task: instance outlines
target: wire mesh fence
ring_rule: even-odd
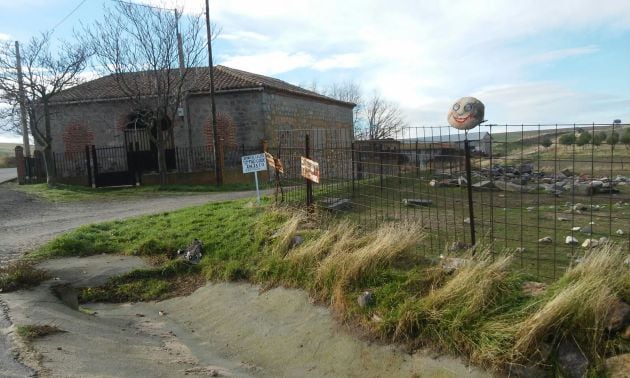
[[[458,253],[470,246],[473,239],[493,253],[508,251],[515,254],[515,267],[544,279],[555,279],[588,249],[609,241],[624,243],[628,249],[630,235],[630,126],[621,124],[569,125],[484,125],[466,135],[448,127],[405,128],[386,140],[353,140],[348,130],[283,130],[270,145],[269,152],[282,161],[285,168],[280,180],[284,190],[283,202],[304,207],[306,200],[306,183],[300,172],[300,158],[305,155],[305,137],[309,134],[309,157],[320,164],[320,184],[314,184],[314,206],[321,211],[354,219],[368,230],[387,221],[417,221],[428,233],[419,252],[432,256]],[[467,138],[471,157],[472,208],[469,206],[465,162],[465,142]]]

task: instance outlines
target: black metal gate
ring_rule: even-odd
[[[94,181],[96,187],[120,186],[131,186],[136,184],[136,165],[132,156],[130,156],[125,146],[117,147],[98,147],[92,146],[92,164],[94,172]]]

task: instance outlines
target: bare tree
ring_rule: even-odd
[[[48,185],[56,182],[55,171],[52,153],[52,143],[50,102],[53,97],[60,92],[80,82],[79,74],[84,70],[89,56],[85,47],[79,44],[60,42],[54,54],[50,49],[50,33],[45,33],[31,39],[21,53],[26,106],[31,133],[36,143],[43,151]],[[3,129],[19,133],[19,127],[16,121],[16,107],[19,101],[18,79],[15,50],[8,43],[3,46],[0,52],[0,101],[8,105],[11,109],[5,109],[0,115],[4,120]]]
[[[400,109],[397,105],[382,98],[380,94],[375,93],[366,103],[362,110],[363,118],[362,122],[355,129],[356,137],[360,139],[383,139],[395,137],[397,133],[401,131],[407,124]]]
[[[353,110],[353,122],[355,129],[356,129],[363,107],[363,97],[360,85],[353,81],[349,80],[341,83],[334,83],[324,89],[323,94],[332,98],[342,101],[356,104]]]
[[[166,158],[165,154],[166,140],[172,129],[177,110],[181,105],[192,67],[200,66],[204,57],[206,42],[204,38],[200,15],[182,17],[182,10],[167,10],[119,1],[113,8],[105,8],[104,20],[96,22],[92,27],[85,28],[84,40],[94,54],[98,67],[104,73],[113,75],[121,91],[142,116],[151,129],[149,135],[157,147],[158,157],[158,169],[162,183],[166,183]],[[180,31],[181,41],[177,40]]]

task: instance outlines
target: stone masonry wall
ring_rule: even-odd
[[[219,135],[224,141],[225,148],[252,147],[260,146],[263,138],[271,142],[279,130],[314,129],[348,129],[351,136],[352,126],[352,108],[308,98],[292,96],[279,93],[256,91],[242,91],[238,92],[218,94],[216,98]],[[127,115],[134,109],[130,101],[105,101],[98,102],[52,106],[51,122],[53,137],[53,152],[67,152],[79,149],[79,144],[92,141],[97,147],[120,146],[124,144],[124,129]],[[192,146],[212,146],[211,111],[211,103],[208,95],[190,96],[188,101],[189,117],[192,128]],[[175,147],[188,147],[188,131],[184,126],[182,117],[175,117],[173,131]]]

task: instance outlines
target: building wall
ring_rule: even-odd
[[[273,139],[278,137],[278,130],[317,129],[340,130],[340,133],[323,133],[331,141],[314,138],[313,147],[325,143],[329,145],[337,139],[352,139],[352,108],[309,98],[295,97],[277,93],[268,93],[254,90],[218,94],[216,98],[218,130],[226,148],[254,147],[261,146],[261,141],[265,139],[273,143]],[[92,141],[97,147],[120,146],[124,144],[124,130],[128,115],[134,108],[130,101],[104,101],[98,102],[52,106],[51,124],[53,140],[53,152],[66,152],[80,149],[80,144]],[[188,99],[189,118],[192,129],[192,146],[212,146],[211,103],[208,95],[195,95]],[[173,134],[175,147],[189,147],[188,131],[180,116],[173,120]]]
[[[315,139],[311,135],[312,147],[317,148],[321,145],[331,146],[335,143],[348,142],[352,139],[353,117],[353,112],[351,107],[309,98],[288,95],[276,92],[264,92],[263,97],[263,108],[265,112],[265,134],[272,145],[277,143],[279,135],[287,136],[280,131],[295,130],[312,130],[316,129],[327,130],[339,130],[339,133],[318,133]],[[323,136],[332,140],[322,140]],[[293,145],[292,141],[284,141]],[[294,141],[298,143],[302,141]]]

